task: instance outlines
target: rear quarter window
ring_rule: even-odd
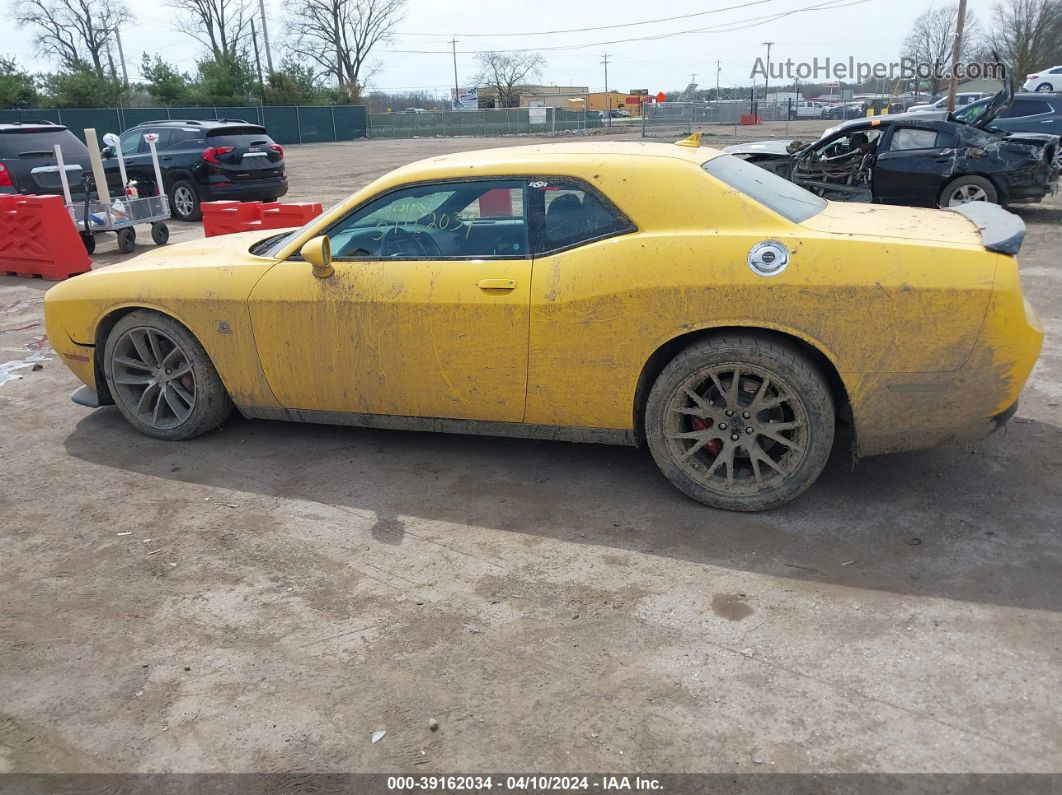
[[[702,169],[708,174],[795,223],[800,223],[818,214],[828,205],[826,201],[801,187],[779,176],[731,155],[721,155],[703,164]]]

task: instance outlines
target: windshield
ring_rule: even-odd
[[[984,113],[992,99],[991,97],[970,104],[952,113],[952,118],[956,121],[966,124],[972,124],[978,120]]]
[[[347,198],[345,198],[328,208],[320,215],[313,218],[301,227],[288,233],[263,239],[250,248],[250,252],[258,256],[267,257],[275,257],[282,249],[309,229],[317,224],[322,217],[326,216],[339,206],[346,203]]]
[[[722,155],[707,162],[701,167],[707,173],[794,223],[800,223],[816,215],[827,207],[827,201],[779,176],[731,155]]]

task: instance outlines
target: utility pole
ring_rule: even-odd
[[[459,41],[454,38],[450,40],[452,47],[454,78],[454,96],[451,108],[456,110],[459,99],[459,91],[458,76],[456,56],[456,44]]]
[[[606,94],[606,113],[607,121],[606,123],[609,128],[611,127],[611,98],[608,85],[608,53],[604,53],[602,62],[604,66],[605,94]]]
[[[774,42],[762,42],[767,48],[767,56],[765,80],[764,99],[765,104],[767,101],[768,87],[770,63],[770,56],[771,48]]]
[[[255,58],[256,69],[263,106],[265,103],[264,87],[259,48],[258,44],[255,24],[253,18],[251,20],[251,29],[253,46]]]
[[[118,26],[116,25],[114,29],[119,57],[121,65],[123,80],[123,86],[125,89],[129,89],[129,84],[128,73]]]
[[[720,90],[719,77],[721,69],[721,61],[717,59],[716,63],[717,67],[716,74],[716,91],[717,89],[716,97],[716,101],[719,101],[720,97]]]
[[[259,0],[261,23],[263,30],[263,39],[268,71],[271,75],[273,72],[273,63],[271,57],[271,52],[264,4],[264,0]]]
[[[952,113],[955,109],[957,83],[957,72],[962,46],[965,12],[966,14],[966,0],[959,0],[957,15],[956,27],[951,60],[951,72],[949,77],[947,110]]]

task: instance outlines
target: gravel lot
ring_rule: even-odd
[[[755,771],[1062,771],[1062,342],[1062,200],[1018,210],[1030,229],[1021,257],[1024,286],[1048,328],[1045,350],[1012,424],[984,443],[850,462],[841,450],[811,492],[781,511],[749,516],[713,512],[684,498],[658,474],[646,452],[622,448],[233,420],[218,432],[189,443],[159,443],[136,434],[112,408],[91,412],[68,401],[76,379],[54,358],[0,389],[0,771]],[[334,201],[396,165],[436,153],[529,142],[513,138],[370,141],[289,148],[290,200]],[[40,319],[44,281],[2,277],[0,281],[0,363],[47,350]],[[112,239],[98,247],[97,267],[120,260]],[[202,234],[197,226],[174,223],[174,242]]]

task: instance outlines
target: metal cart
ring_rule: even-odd
[[[156,180],[155,186],[144,185],[158,191],[160,195],[110,197],[109,186],[105,185],[102,193],[96,190],[95,182],[91,174],[82,174],[81,183],[84,193],[84,201],[72,201],[67,170],[74,171],[74,167],[68,168],[64,163],[60,145],[55,145],[54,150],[57,162],[56,170],[61,181],[67,208],[89,255],[95,251],[97,233],[115,232],[119,249],[123,254],[132,252],[136,244],[135,224],[151,224],[151,238],[158,245],[165,245],[169,239],[169,229],[165,221],[171,217],[168,197],[161,193],[161,176],[156,148],[157,135],[149,134],[144,137],[149,144]],[[129,184],[118,137],[109,133],[104,140],[115,149],[124,191]],[[95,143],[95,130],[86,130],[86,139]],[[98,199],[91,199],[95,190]]]
[[[165,195],[137,198],[115,199],[109,204],[89,199],[92,189],[91,180],[85,186],[85,201],[67,206],[89,254],[93,253],[96,241],[94,236],[103,232],[116,232],[119,251],[130,253],[135,247],[135,224],[151,223],[151,239],[158,245],[167,244],[169,237],[169,230],[165,221],[170,218],[168,199]]]

